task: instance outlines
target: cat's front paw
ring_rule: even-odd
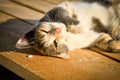
[[[74,25],[70,25],[67,27],[67,31],[75,34],[79,34],[81,31],[81,29],[78,29],[80,28]]]
[[[116,53],[120,52],[120,41],[110,41],[109,43],[108,50],[111,52],[116,52]]]

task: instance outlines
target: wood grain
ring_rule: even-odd
[[[79,0],[44,0],[46,1],[53,4],[58,4],[65,1],[81,1]]]
[[[98,48],[94,47],[91,47],[90,49],[98,53],[110,58],[120,63],[120,53],[113,53],[107,52]]]
[[[11,15],[13,15],[17,17],[27,21],[33,24],[37,23],[36,22],[35,20],[39,20],[43,15],[42,13],[34,11],[35,10],[30,9],[25,7],[12,2],[8,0],[0,0],[0,10],[5,12]]]
[[[6,52],[0,53],[0,60],[1,64],[15,72],[25,79],[30,80],[40,80],[41,78],[47,80],[97,80],[108,80],[106,79],[112,80],[116,80],[120,79],[120,75],[119,77],[120,71],[120,64],[107,58],[96,53],[88,50],[77,50],[69,53],[71,57],[71,58],[67,60],[63,59],[56,58],[43,56],[38,55],[30,54],[33,55],[33,58],[27,58],[28,54],[24,53],[16,52]],[[7,63],[9,64],[6,64]]]
[[[44,14],[42,14],[46,12],[57,4],[58,3],[62,1],[60,0],[51,0],[51,1],[56,2],[54,6],[49,0],[41,1],[43,0],[35,0],[35,2],[31,0],[0,0],[0,48],[0,64],[4,66],[18,75],[27,80],[43,80],[41,79],[50,80],[119,80],[120,78],[119,73],[120,75],[120,62],[115,60],[120,60],[120,54],[110,54],[106,52],[100,51],[102,50],[97,51],[93,51],[88,49],[78,49],[73,51],[69,51],[70,59],[63,59],[52,57],[39,55],[41,54],[32,49],[33,48],[21,50],[15,48],[15,44],[18,39],[31,29],[32,29],[33,24],[35,24],[36,20],[40,19]],[[40,7],[40,11],[42,12],[37,11],[39,8],[39,4],[41,4]],[[34,56],[31,58],[27,57],[30,55]],[[108,56],[106,56],[102,54],[106,54]],[[20,3],[13,2],[16,1]],[[44,6],[46,7],[41,7]]]
[[[49,11],[51,9],[57,5],[51,4],[42,0],[10,0],[16,3],[20,4],[24,6],[28,6],[26,7],[31,8],[39,12],[45,13]]]

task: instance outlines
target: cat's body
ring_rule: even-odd
[[[24,38],[20,39],[17,44],[17,47],[20,48],[22,47],[23,48],[29,45],[30,46],[32,46],[37,50],[44,53],[46,55],[61,57],[66,57],[66,53],[70,50],[73,50],[79,48],[84,48],[89,47],[92,45],[96,46],[107,51],[116,52],[120,52],[120,37],[119,39],[120,33],[120,11],[120,7],[119,3],[115,3],[115,4],[112,3],[108,0],[85,0],[82,2],[66,2],[59,5],[55,8],[50,11],[40,20],[40,24],[37,25],[34,30],[31,31],[24,36]],[[44,27],[44,30],[41,30],[42,27]],[[103,3],[100,2],[104,1],[103,2]],[[58,23],[61,22],[63,23]],[[49,27],[50,29],[47,28]],[[65,28],[62,27],[66,27],[66,28]],[[66,29],[67,28],[67,32]],[[56,34],[57,32],[57,36]],[[44,37],[43,35],[44,33]]]
[[[80,49],[81,48],[85,48],[91,46],[93,43],[101,34],[99,34],[93,31],[86,31],[88,32],[83,32],[80,34],[74,34],[70,32],[67,32],[66,35],[66,41],[68,45],[69,50]]]

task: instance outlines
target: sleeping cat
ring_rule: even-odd
[[[18,41],[16,44],[16,47],[19,48],[27,48],[32,46],[33,47],[37,50],[44,55],[54,56],[64,58],[68,58],[68,52],[69,50],[73,50],[79,48],[84,48],[89,47],[92,45],[98,47],[107,51],[114,52],[120,52],[120,43],[119,39],[120,39],[119,35],[120,25],[120,5],[118,0],[118,2],[114,1],[112,2],[108,0],[82,0],[84,1],[74,2],[65,2],[57,6],[48,12],[39,22],[40,23],[36,25],[34,29],[27,33],[20,39]]]

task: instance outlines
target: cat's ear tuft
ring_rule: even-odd
[[[23,37],[19,39],[16,44],[16,48],[21,49],[30,48],[31,47],[28,41],[25,37]]]
[[[68,59],[69,58],[69,54],[65,53],[60,53],[62,54],[55,55],[53,56],[65,59]]]

